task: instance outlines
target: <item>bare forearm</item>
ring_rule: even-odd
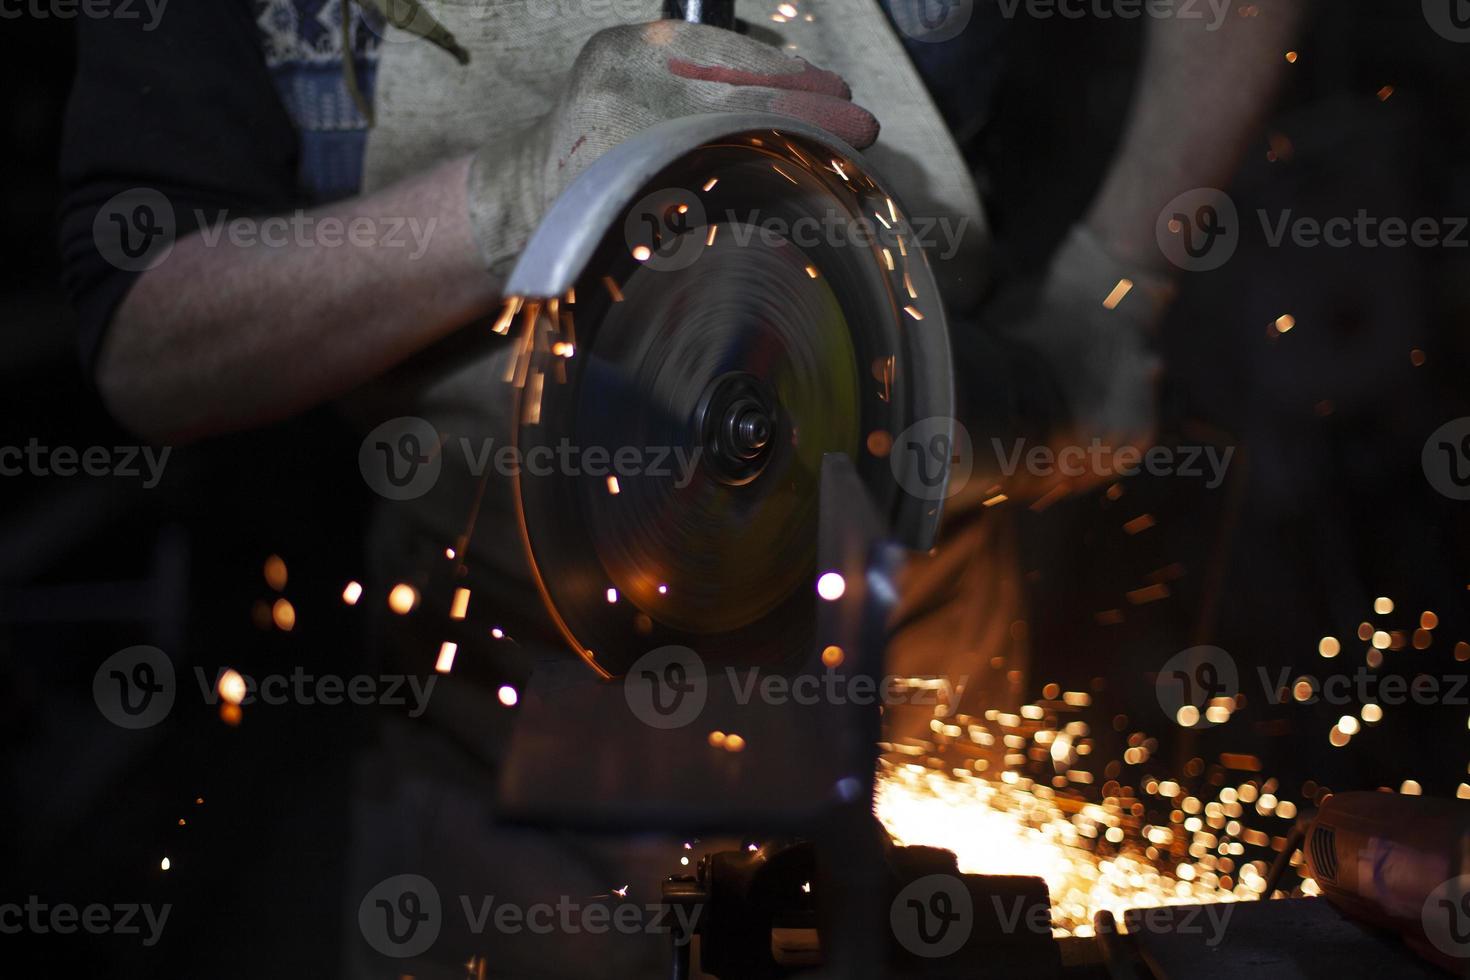
[[[1161,266],[1162,258],[1154,240],[1154,223],[1161,209],[1177,195],[1198,187],[1221,187],[1230,180],[1263,121],[1288,63],[1284,60],[1308,0],[1259,0],[1247,18],[1234,3],[1224,8],[1219,19],[1210,13],[1198,18],[1171,17],[1151,21],[1145,60],[1124,141],[1086,221],[1106,247],[1123,262],[1145,268]]]
[[[252,223],[248,239],[216,225],[179,242],[164,263],[142,275],[117,311],[101,352],[97,377],[104,397],[119,420],[144,436],[162,441],[182,441],[277,420],[340,395],[492,308],[498,288],[479,262],[465,205],[468,156],[374,194],[311,211],[267,234],[265,222]]]

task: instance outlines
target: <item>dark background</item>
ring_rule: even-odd
[[[1359,622],[1412,631],[1423,609],[1440,616],[1430,649],[1388,652],[1384,672],[1461,675],[1452,646],[1467,638],[1467,507],[1433,491],[1419,466],[1424,438],[1444,421],[1469,414],[1466,384],[1470,249],[1267,249],[1257,232],[1222,270],[1188,277],[1166,334],[1165,440],[1238,446],[1229,481],[1215,492],[1187,479],[1131,478],[1116,501],[1097,491],[1024,515],[1033,696],[1047,680],[1095,691],[1101,703],[1161,737],[1165,760],[1252,751],[1293,799],[1306,778],[1338,790],[1420,782],[1428,795],[1454,795],[1470,761],[1465,705],[1394,708],[1344,750],[1328,746],[1327,730],[1346,708],[1267,704],[1254,668],[1320,673],[1362,664]],[[91,676],[108,654],[138,642],[165,647],[192,693],[192,668],[354,673],[362,621],[337,600],[343,581],[361,576],[361,523],[370,501],[356,469],[357,439],[321,412],[287,425],[174,451],[163,484],[151,491],[126,478],[0,478],[0,739],[6,747],[0,901],[174,903],[164,943],[148,951],[128,937],[0,937],[0,974],[35,955],[62,977],[108,962],[111,976],[332,976],[346,919],[339,911],[348,764],[363,721],[344,709],[286,707],[252,712],[235,728],[190,693],[167,723],[137,735],[104,723],[91,701]],[[1470,48],[1437,37],[1412,3],[1327,4],[1311,25],[1282,101],[1230,192],[1244,217],[1263,207],[1319,216],[1469,216]],[[3,233],[0,237],[0,445],[115,446],[133,441],[111,422],[76,365],[72,320],[59,288],[54,223],[59,125],[73,65],[68,22],[8,21],[0,36]],[[1094,192],[1133,85],[1142,24],[1020,20],[1015,26],[997,109],[982,146],[1003,277],[1031,277]],[[1189,740],[1172,734],[1154,699],[1153,675],[1171,654],[1200,642],[1228,649],[1240,665],[1247,706],[1229,725]],[[252,610],[276,597],[261,573],[271,553],[286,559],[299,624],[289,633],[256,625]],[[1169,599],[1135,607],[1122,595],[1171,565]],[[1330,663],[1315,655],[1320,636],[1341,638],[1344,654]],[[1152,530],[1128,536],[1120,525],[1144,512],[1157,518]],[[1299,326],[1275,337],[1270,324],[1289,311]],[[1372,615],[1378,595],[1397,601],[1393,616]],[[1122,623],[1102,625],[1097,613],[1122,609]]]

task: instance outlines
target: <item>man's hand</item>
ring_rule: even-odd
[[[1107,446],[1142,445],[1152,440],[1155,427],[1155,386],[1161,367],[1152,340],[1174,290],[1168,281],[1125,267],[1108,254],[1085,227],[1074,228],[1053,262],[1035,312],[1014,329],[1014,337],[1039,351],[1054,374],[1065,402],[1067,439],[1085,444],[1097,437]]]
[[[598,157],[629,137],[667,119],[713,112],[767,112],[795,117],[821,127],[859,149],[872,145],[878,135],[878,120],[851,101],[850,88],[842,78],[760,42],[726,30],[677,20],[605,29],[592,37],[581,51],[555,109],[529,131],[517,135],[512,152],[499,147],[482,150],[469,177],[471,218],[486,267],[503,273],[557,195]]]

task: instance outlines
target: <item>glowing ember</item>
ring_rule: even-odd
[[[355,605],[361,597],[363,592],[363,588],[361,584],[355,581],[349,581],[342,592],[342,598],[344,603],[348,605]]]
[[[296,623],[296,613],[292,604],[286,598],[278,598],[272,607],[272,619],[277,628],[283,631],[288,632],[292,630]]]
[[[220,697],[229,704],[237,706],[242,703],[248,692],[246,684],[242,676],[235,669],[228,669],[221,674],[217,683],[217,690]]]
[[[442,645],[435,666],[436,673],[447,673],[452,670],[457,651],[457,643],[445,641]]]
[[[404,583],[398,583],[391,591],[388,598],[388,603],[391,610],[400,615],[404,615],[410,612],[418,602],[418,592],[411,586]]]
[[[818,594],[827,601],[834,601],[842,597],[845,591],[845,581],[842,575],[836,572],[827,572],[820,576],[817,583]]]

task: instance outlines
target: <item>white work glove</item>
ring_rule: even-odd
[[[710,112],[767,112],[796,117],[825,129],[857,148],[869,147],[877,137],[878,123],[870,113],[852,103],[849,87],[842,78],[764,44],[728,30],[671,20],[606,29],[593,36],[581,50],[555,108],[529,129],[479,152],[469,177],[470,216],[482,257],[489,270],[503,275],[557,195],[601,154],[639,131],[669,119]]]
[[[1064,417],[1056,441],[1086,446],[1095,437],[1114,449],[1125,446],[1140,447],[1152,441],[1156,426],[1156,386],[1162,367],[1152,342],[1175,291],[1171,281],[1145,271],[1129,268],[1109,254],[1091,231],[1080,225],[1073,228],[1053,260],[1034,311],[1002,331],[1016,341],[1037,351],[1053,374],[1063,400]]]

